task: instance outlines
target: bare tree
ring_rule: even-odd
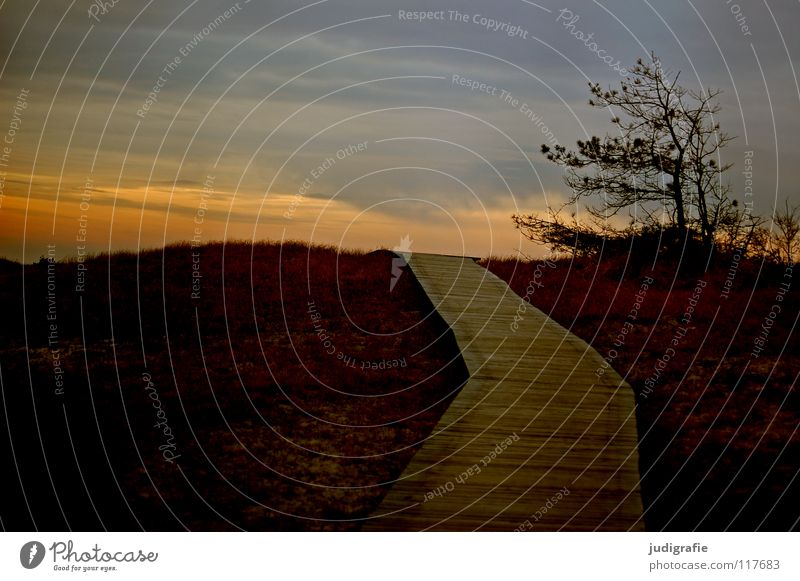
[[[774,233],[774,239],[778,254],[778,258],[789,265],[794,264],[795,257],[800,253],[800,206],[796,206],[790,207],[787,199],[783,210],[777,211],[773,220],[778,232]]]
[[[513,214],[512,220],[517,228],[530,240],[547,246],[555,253],[570,253],[574,256],[582,256],[594,254],[602,249],[606,241],[607,231],[579,223],[573,214],[570,222],[565,221],[558,212],[550,211],[550,219],[532,215]]]
[[[599,84],[590,83],[591,106],[609,108],[614,116],[611,122],[618,127],[619,135],[592,138],[577,142],[577,151],[570,151],[560,144],[552,148],[542,144],[542,151],[548,159],[566,168],[565,180],[573,192],[570,204],[587,197],[600,197],[601,203],[590,210],[597,216],[614,215],[625,209],[646,226],[653,226],[664,218],[684,236],[690,229],[697,230],[705,244],[712,244],[717,229],[731,209],[727,186],[721,182],[721,174],[732,166],[718,162],[719,152],[732,138],[721,132],[714,116],[720,109],[715,100],[721,91],[694,92],[678,84],[679,73],[672,76],[664,72],[656,56],[651,54],[651,63],[639,59],[632,71],[632,80],[622,82],[620,89],[603,90]],[[582,171],[594,167],[593,174]]]
[[[767,221],[762,217],[740,208],[734,199],[716,224],[715,244],[724,252],[732,253],[738,250],[742,255],[765,256],[769,255],[769,231],[763,227]]]

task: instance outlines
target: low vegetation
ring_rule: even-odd
[[[647,527],[651,530],[786,530],[798,527],[800,496],[797,468],[800,455],[800,399],[797,384],[800,367],[800,343],[796,330],[800,309],[792,267],[743,257],[738,253],[655,253],[645,240],[635,239],[625,251],[601,252],[587,256],[552,258],[547,262],[491,258],[484,266],[509,283],[516,292],[589,343],[630,383],[636,395],[642,489]]]
[[[15,263],[2,264],[2,302],[13,316],[3,328],[2,391],[14,450],[3,450],[8,470],[2,507],[4,529],[171,530],[346,530],[359,528],[362,519],[373,511],[465,380],[466,372],[449,331],[433,309],[410,271],[403,273],[390,293],[392,254],[360,254],[298,244],[231,243],[202,246],[175,245],[162,250],[99,256],[85,261],[85,291],[75,293],[78,262],[42,262],[24,267]],[[48,283],[53,283],[54,303],[48,303]]]
[[[454,340],[410,272],[405,270],[391,290],[393,254],[344,252],[299,244],[231,243],[96,256],[83,263],[85,290],[75,292],[79,262],[0,263],[0,294],[10,316],[0,332],[5,347],[0,355],[4,432],[12,435],[13,449],[2,449],[4,465],[11,467],[1,508],[6,529],[163,530],[352,530],[376,508],[467,377]],[[800,445],[800,403],[796,389],[800,359],[796,326],[800,312],[792,267],[724,251],[678,253],[645,238],[632,238],[628,248],[536,261],[491,258],[484,265],[551,317],[593,345],[636,392],[645,519],[649,530],[783,530],[797,528],[800,485],[796,479]]]

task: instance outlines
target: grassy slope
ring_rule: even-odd
[[[0,263],[0,298],[8,313],[0,330],[3,398],[17,455],[3,446],[3,466],[18,466],[27,499],[11,472],[0,513],[4,527],[12,529],[216,529],[305,530],[358,528],[350,519],[368,514],[387,490],[378,484],[396,477],[465,377],[450,337],[428,344],[445,331],[412,276],[405,273],[392,293],[387,291],[392,258],[384,254],[343,254],[317,247],[233,244],[225,247],[225,301],[222,292],[222,246],[214,245],[201,249],[202,298],[191,300],[191,250],[183,245],[136,255],[122,253],[90,260],[82,307],[74,290],[75,264],[57,265],[58,344],[66,382],[64,397],[54,395],[52,356],[47,347],[46,266],[26,266],[26,306],[21,305],[21,265]],[[635,263],[623,256],[600,260],[558,261],[556,269],[493,259],[489,267],[522,295],[535,279],[531,301],[605,354],[616,347],[614,365],[637,390],[646,518],[651,529],[785,529],[793,526],[800,510],[800,491],[795,477],[800,457],[797,432],[800,403],[794,385],[800,365],[795,324],[798,292],[791,289],[761,357],[750,360],[755,333],[772,306],[781,272],[742,262],[729,300],[718,298],[731,260],[723,257],[707,273],[697,264],[675,278],[675,262]],[[145,358],[182,456],[176,464],[165,463],[158,449],[165,437],[152,427],[156,419],[142,379]],[[699,277],[707,282],[687,331],[651,393],[643,397],[643,387],[674,335]],[[613,345],[646,275],[655,279],[622,346]],[[328,355],[307,311],[310,296],[337,353]],[[404,358],[407,368],[360,370],[360,361]],[[359,361],[354,370],[335,357],[340,351]]]
[[[776,303],[777,286],[783,279],[784,269],[741,261],[728,299],[720,298],[733,258],[716,256],[705,273],[706,264],[693,260],[660,259],[654,263],[622,256],[609,256],[598,259],[558,260],[553,268],[534,262],[494,259],[485,264],[523,297],[532,287],[531,302],[595,347],[605,358],[611,354],[614,368],[625,376],[636,392],[644,498],[648,528],[725,530],[785,529],[796,527],[800,511],[800,434],[800,400],[796,384],[800,367],[800,346],[795,326],[799,313],[797,280],[782,302]],[[751,361],[756,337],[773,304],[780,304],[782,311],[770,331],[764,351]],[[627,334],[619,335],[647,275],[654,279]],[[680,323],[691,304],[698,280],[706,281],[688,325]],[[668,353],[669,359],[651,390],[647,390],[648,380],[656,376],[655,365]],[[678,335],[674,353],[666,352]]]
[[[47,347],[46,265],[26,267],[27,352],[22,318],[21,265],[3,264],[1,298],[11,318],[1,330],[3,391],[17,458],[4,448],[4,466],[17,462],[33,515],[32,521],[13,471],[1,511],[4,528],[85,529],[306,530],[359,528],[356,520],[372,511],[405,465],[464,380],[466,374],[452,338],[409,272],[389,291],[391,257],[387,254],[356,254],[294,244],[226,244],[216,244],[202,248],[199,261],[202,283],[199,299],[191,299],[192,251],[187,245],[136,254],[122,253],[98,257],[87,263],[87,287],[82,296],[74,292],[76,264],[57,264],[57,337],[66,384],[64,396],[55,395],[51,353]],[[168,440],[154,425],[158,420],[143,372],[150,374],[181,458],[167,463],[158,448]],[[406,368],[361,369],[361,362],[404,359]],[[313,299],[319,323],[331,340],[328,345],[315,330],[308,302]],[[354,368],[338,358],[339,352],[352,358]],[[30,377],[25,353],[30,354]]]

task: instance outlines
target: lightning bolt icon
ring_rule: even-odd
[[[392,259],[392,264],[390,286],[390,292],[392,291],[403,272],[404,267],[407,266],[409,260],[412,254],[410,247],[413,242],[408,234],[401,239],[399,246],[394,246],[393,251],[400,255]]]

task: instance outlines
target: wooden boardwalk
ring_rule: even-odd
[[[471,377],[441,418],[434,431],[365,525],[364,530],[416,531],[421,530],[639,530],[643,529],[633,392],[610,367],[600,378],[595,372],[603,361],[595,350],[526,302],[516,330],[511,327],[522,300],[501,280],[468,258],[414,253],[409,264],[435,307],[454,333]]]

